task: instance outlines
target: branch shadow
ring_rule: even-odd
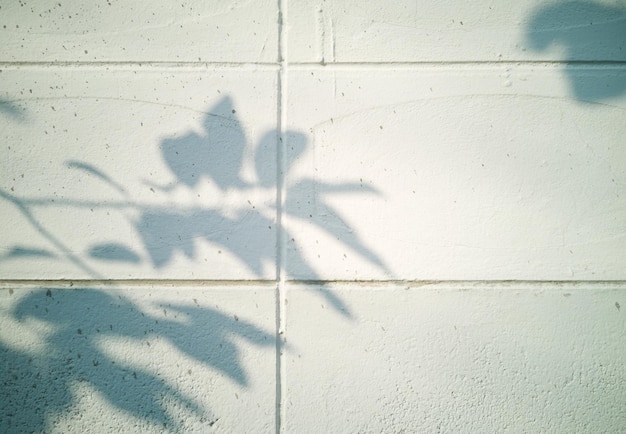
[[[180,428],[180,421],[168,411],[164,400],[182,407],[208,420],[207,411],[197,399],[159,377],[154,370],[121,361],[102,349],[103,338],[142,345],[151,339],[162,339],[186,357],[223,374],[240,386],[247,387],[250,382],[241,362],[237,345],[231,337],[236,336],[257,347],[274,346],[276,337],[249,323],[233,319],[214,309],[181,304],[167,306],[170,317],[157,319],[144,311],[130,299],[94,288],[86,287],[62,291],[43,288],[25,297],[7,314],[20,324],[45,324],[52,333],[46,335],[45,342],[50,351],[44,355],[30,356],[0,341],[0,363],[5,367],[2,384],[4,410],[0,414],[0,426],[7,430],[35,431],[48,429],[52,419],[77,404],[76,384],[83,384],[95,390],[113,406],[155,425]],[[121,264],[132,266],[148,263],[155,270],[163,269],[180,255],[200,263],[199,243],[207,243],[229,252],[254,275],[263,278],[264,267],[276,260],[273,249],[266,248],[266,233],[275,223],[277,207],[257,208],[253,206],[229,210],[197,204],[190,206],[161,206],[134,200],[125,186],[92,161],[68,160],[66,169],[81,171],[111,187],[120,197],[119,203],[98,203],[90,199],[28,198],[0,189],[0,198],[17,209],[23,218],[47,242],[48,246],[10,245],[0,257],[0,261],[13,261],[27,258],[67,262],[95,279],[107,279],[96,264]],[[260,188],[270,192],[279,189],[276,159],[279,132],[269,130],[253,148],[254,183],[242,176],[245,152],[249,144],[231,98],[226,96],[204,114],[201,131],[162,139],[159,146],[163,162],[172,177],[158,182],[142,182],[166,196],[182,191],[193,193],[204,183],[211,182],[221,193],[245,192]],[[325,183],[308,178],[288,177],[292,161],[307,150],[309,143],[305,135],[297,131],[287,131],[291,159],[287,164],[284,207],[279,210],[294,221],[307,221],[311,210],[302,204],[313,203],[327,211],[326,225],[314,222],[318,229],[334,238],[373,266],[390,273],[382,258],[361,239],[329,204],[329,198],[343,194],[380,194],[375,190],[355,182]],[[135,236],[134,247],[122,239],[112,239],[87,245],[83,253],[77,253],[36,216],[36,208],[57,207],[81,209],[97,208],[115,212],[132,211],[131,225]],[[338,314],[351,319],[349,307],[329,288],[317,283],[316,288]],[[314,282],[322,279],[297,250],[288,260]],[[291,233],[282,227],[284,240],[292,239]],[[185,323],[171,319],[172,315],[186,318]]]
[[[91,288],[64,289],[41,288],[19,300],[9,313],[15,321],[24,324],[37,324],[40,331],[46,329],[45,352],[35,356],[15,350],[0,342],[0,363],[3,368],[1,426],[4,432],[30,432],[49,429],[51,420],[63,413],[70,412],[85,387],[95,390],[110,404],[141,419],[144,423],[161,428],[180,429],[182,422],[172,415],[171,407],[181,407],[209,422],[212,417],[198,399],[162,376],[161,360],[156,360],[149,366],[135,361],[137,355],[144,353],[144,359],[156,353],[150,346],[163,341],[184,355],[186,361],[196,362],[217,370],[244,387],[250,382],[239,360],[239,350],[236,344],[237,339],[242,338],[256,346],[274,347],[274,337],[251,324],[206,307],[186,304],[154,306],[165,313],[146,312],[126,297]],[[110,354],[106,344],[111,340],[124,343],[132,352],[131,356],[124,358]],[[180,375],[193,375],[191,370]]]

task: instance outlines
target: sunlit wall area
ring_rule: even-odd
[[[621,432],[626,425],[626,277],[626,4],[620,1],[438,2],[323,0],[147,2],[23,1],[0,5],[0,147],[0,432],[164,432],[283,433],[358,432]]]

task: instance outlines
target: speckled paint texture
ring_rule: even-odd
[[[622,432],[626,426],[626,194],[626,5],[618,1],[497,0],[468,4],[450,1],[158,1],[19,1],[0,4],[0,147],[0,433],[194,432],[199,433]]]

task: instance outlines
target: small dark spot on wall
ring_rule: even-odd
[[[51,289],[47,289],[46,294],[47,297],[52,297]]]
[[[619,311],[621,307],[619,303],[617,301],[615,302],[615,306]]]
[[[12,295],[13,295],[14,291],[12,288],[9,288],[9,294]]]

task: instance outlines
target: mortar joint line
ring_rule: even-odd
[[[2,287],[12,286],[16,287],[23,286],[33,287],[52,286],[76,288],[80,289],[88,286],[109,287],[126,287],[130,288],[141,287],[237,287],[276,287],[276,279],[252,279],[248,280],[234,279],[155,279],[148,278],[140,279],[85,279],[81,278],[71,279],[45,279],[1,278],[0,283]],[[569,280],[498,279],[477,280],[467,279],[450,280],[446,279],[371,279],[354,280],[338,279],[291,279],[285,278],[283,282],[298,286],[317,285],[375,286],[400,286],[404,285],[417,286],[433,285],[444,286],[472,285],[491,286],[521,285],[550,287],[573,286],[626,286],[626,279],[605,279],[591,280],[587,279]]]
[[[287,92],[286,29],[284,25],[286,16],[287,0],[277,0],[278,13],[277,58],[278,66],[277,89],[277,125],[276,174],[277,178],[276,187],[276,224],[277,228],[276,249],[276,325],[276,372],[275,429],[277,434],[283,432],[284,410],[284,394],[285,390],[283,356],[283,338],[285,326],[285,314],[282,301],[285,297],[285,284],[286,280],[285,271],[286,244],[283,218],[286,192],[285,188],[286,160],[286,98]]]
[[[459,66],[536,66],[550,66],[561,67],[565,65],[597,68],[616,67],[626,67],[626,60],[619,59],[613,60],[608,59],[586,60],[546,59],[466,60],[426,60],[392,61],[369,60],[351,61],[301,61],[287,62],[285,54],[287,49],[279,47],[278,52],[278,58],[276,62],[232,61],[156,61],[152,60],[144,61],[121,61],[117,60],[87,61],[0,61],[0,69],[23,68],[34,68],[59,69],[68,68],[91,69],[109,68],[118,69],[134,68],[159,69],[181,68],[198,69],[226,68],[241,69],[269,69],[291,67],[301,68],[320,67],[325,69],[344,68],[359,68],[432,67]],[[283,44],[284,37],[278,33],[279,44]],[[282,20],[282,11],[279,11],[279,20]]]

